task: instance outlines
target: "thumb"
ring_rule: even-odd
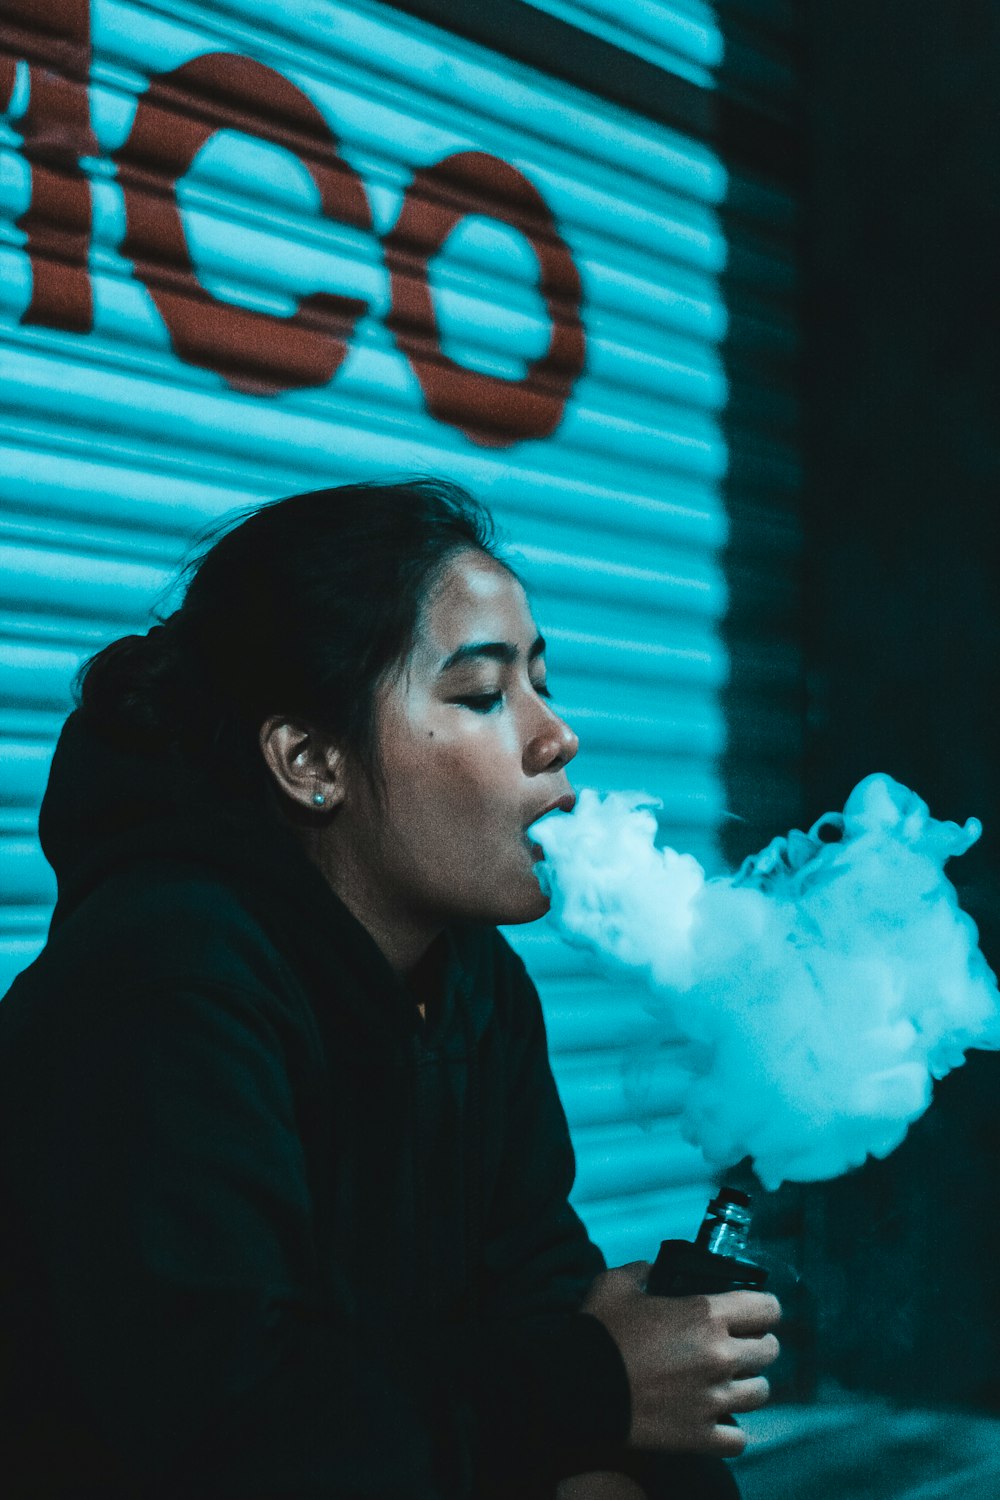
[[[608,1274],[633,1285],[639,1290],[644,1290],[650,1269],[650,1262],[646,1260],[637,1260],[612,1269]]]
[[[644,1291],[650,1268],[648,1261],[636,1261],[600,1273],[594,1280],[585,1298],[582,1309],[600,1316],[602,1311],[624,1298],[629,1300]]]

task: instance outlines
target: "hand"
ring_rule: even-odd
[[[581,1310],[601,1320],[618,1346],[626,1368],[632,1399],[632,1421],[627,1445],[636,1449],[690,1451],[733,1457],[746,1446],[746,1434],[724,1420],[729,1413],[752,1411],[764,1405],[770,1396],[769,1382],[759,1373],[776,1359],[780,1347],[771,1330],[782,1314],[777,1299],[766,1293],[743,1291],[684,1297],[647,1296],[644,1290],[650,1264],[640,1261],[600,1274],[592,1284]]]
[[[647,1491],[632,1479],[624,1474],[608,1471],[592,1471],[561,1480],[556,1489],[556,1500],[648,1500]]]

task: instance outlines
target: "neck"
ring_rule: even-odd
[[[306,835],[302,840],[306,854],[317,866],[335,894],[368,932],[397,975],[405,979],[418,965],[443,929],[443,924],[408,912],[393,902],[390,894],[377,885],[345,848],[333,849],[327,838]]]
[[[331,887],[351,913],[367,930],[397,975],[404,979],[412,973],[443,929],[439,926],[429,926],[401,921],[391,913],[380,910],[376,904],[366,899],[355,889],[342,887],[331,881]]]

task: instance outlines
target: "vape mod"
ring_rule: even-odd
[[[749,1196],[738,1189],[722,1188],[708,1206],[704,1220],[694,1241],[664,1240],[649,1273],[646,1290],[653,1295],[679,1296],[716,1293],[745,1289],[761,1290],[769,1272],[750,1259],[747,1252],[747,1238],[751,1221]]]

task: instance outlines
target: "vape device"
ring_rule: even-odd
[[[751,1219],[749,1196],[740,1190],[723,1187],[709,1205],[695,1241],[664,1240],[649,1273],[646,1290],[653,1295],[679,1296],[762,1289],[769,1271],[750,1259],[746,1248]]]

